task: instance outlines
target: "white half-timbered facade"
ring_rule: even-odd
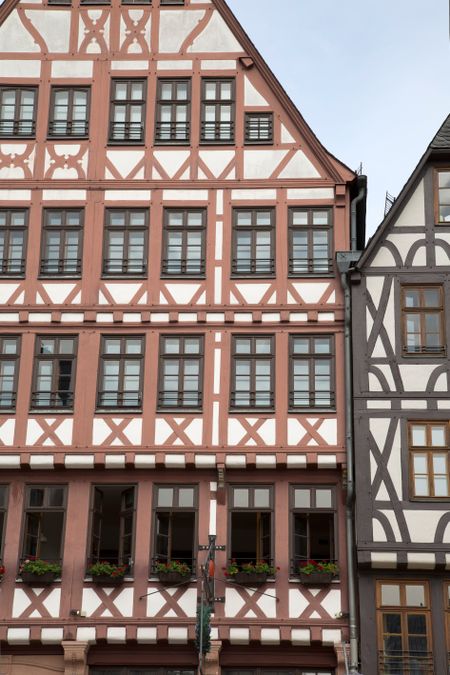
[[[450,449],[449,346],[450,335],[450,123],[449,117],[434,139],[384,221],[368,245],[352,276],[353,285],[354,415],[355,430],[357,541],[361,609],[362,673],[372,675],[396,672],[434,674],[447,672],[449,664],[450,515],[449,511],[450,489],[449,458]]]

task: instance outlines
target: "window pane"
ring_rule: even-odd
[[[174,491],[173,488],[158,488],[158,506],[164,507],[168,507],[173,506],[173,495]]]
[[[431,445],[435,447],[446,447],[446,427],[444,426],[438,427],[440,426],[431,426]]]
[[[233,493],[233,503],[234,507],[240,507],[245,508],[249,506],[249,490],[247,489],[234,488]]]
[[[426,427],[421,425],[414,425],[412,428],[412,442],[413,446],[420,447],[426,447]]]
[[[309,489],[295,489],[294,494],[294,506],[297,508],[311,508],[311,493]]]
[[[332,491],[328,489],[316,489],[316,508],[332,508]]]
[[[194,488],[179,488],[179,507],[194,507]]]
[[[382,605],[387,606],[400,606],[400,586],[395,584],[381,584],[381,601]]]
[[[270,508],[270,490],[266,488],[267,489],[254,489],[254,506],[261,508]]]
[[[421,607],[425,607],[425,587],[420,585],[406,585],[405,589],[406,591],[406,605],[409,607],[415,607],[413,606]]]

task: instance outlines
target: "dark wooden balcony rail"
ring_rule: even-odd
[[[155,137],[158,142],[188,142],[190,138],[190,124],[188,121],[182,122],[165,122],[157,121],[156,126]]]
[[[294,275],[297,274],[310,274],[329,273],[333,267],[333,262],[332,258],[322,257],[310,258],[312,257],[291,257],[289,260],[289,273]]]
[[[32,408],[43,408],[66,409],[71,409],[73,406],[74,396],[73,392],[66,390],[60,390],[56,391],[32,391],[31,402]]]
[[[21,258],[5,258],[0,261],[0,274],[17,275],[23,275],[25,271],[25,259]]]
[[[379,675],[441,675],[436,673],[434,666],[433,654],[430,652],[413,651],[407,652],[394,650],[387,653],[380,651],[378,657]]]
[[[110,132],[109,137],[110,141],[117,142],[125,141],[130,142],[141,142],[144,138],[144,125],[140,122],[112,122],[110,125]]]
[[[232,263],[232,272],[234,275],[247,274],[251,275],[256,274],[274,274],[275,270],[275,263],[274,258],[233,258]]]
[[[47,275],[54,275],[81,274],[82,261],[78,258],[71,258],[57,259],[45,258],[41,260],[40,267],[40,274]]]
[[[105,409],[113,409],[140,408],[142,404],[142,395],[140,391],[133,391],[98,391],[98,407]]]
[[[34,120],[26,119],[22,119],[10,120],[4,119],[0,121],[0,137],[21,136],[34,136],[36,124]]]
[[[115,259],[105,258],[103,261],[103,274],[108,274],[112,275],[123,274],[131,275],[140,274],[145,274],[147,270],[147,265],[145,261],[141,259],[131,259],[127,258]]]
[[[201,126],[201,140],[204,142],[234,142],[234,130],[235,126],[233,121],[216,122],[210,121],[202,121]]]
[[[184,390],[180,389],[175,391],[160,391],[158,397],[158,406],[161,408],[179,408],[188,409],[190,408],[197,409],[202,406],[202,392],[198,390]]]

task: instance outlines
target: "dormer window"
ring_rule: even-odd
[[[436,222],[439,224],[450,224],[450,169],[437,171],[437,195]]]

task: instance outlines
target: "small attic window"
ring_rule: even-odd
[[[273,113],[268,113],[250,112],[245,114],[245,145],[256,144],[273,144]]]
[[[442,224],[450,224],[450,169],[445,169],[437,172],[437,223]]]

